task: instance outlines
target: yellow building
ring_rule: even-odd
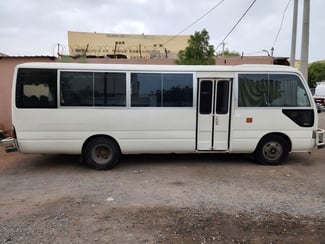
[[[170,35],[152,35],[114,34],[97,33],[81,32],[75,32],[69,31],[68,33],[69,51],[71,56],[92,56],[101,57],[105,56],[114,58],[143,59],[161,58],[165,57],[172,58],[176,58],[179,51],[185,49],[188,45],[189,35],[174,36]]]
[[[301,66],[301,60],[295,60],[295,62],[294,67],[300,70]]]

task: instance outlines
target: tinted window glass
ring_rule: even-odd
[[[307,93],[301,81],[297,76],[288,74],[269,74],[271,75],[263,74],[239,74],[238,95],[238,106],[241,107],[309,107],[310,103],[308,98]]]
[[[131,104],[132,106],[141,107],[160,107],[161,105],[161,74],[152,74],[144,73],[146,74],[138,73],[135,73],[131,74],[131,83],[132,91]]]
[[[193,78],[192,74],[169,74],[165,73],[161,74],[155,73],[131,73],[131,84],[132,90],[131,105],[137,107],[193,107]]]
[[[126,106],[126,73],[104,73],[96,72],[98,73],[90,72],[61,72],[60,76],[61,88],[61,105],[64,106]]]
[[[212,81],[202,81],[200,84],[200,114],[211,114],[212,110],[212,90],[213,86],[212,85]]]
[[[89,72],[62,72],[60,77],[61,81],[61,105],[68,106],[93,106],[93,73]]]
[[[193,103],[193,89],[192,82],[193,84],[192,75],[190,74],[163,74],[163,105],[161,106],[168,107],[191,107]]]
[[[57,108],[57,70],[49,69],[19,69],[18,71],[16,89],[16,106],[19,108]]]
[[[271,74],[269,77],[269,100],[270,106],[275,107],[309,107],[310,105],[307,93],[301,81],[296,75]]]
[[[227,80],[221,80],[217,82],[217,89],[216,108],[216,113],[219,114],[226,114],[228,113],[229,95],[229,81]]]
[[[267,86],[268,76],[265,74],[240,74],[239,76],[238,93],[238,106],[241,107],[264,107],[268,105],[267,90]]]
[[[302,127],[312,127],[314,124],[315,117],[314,116],[314,112],[311,108],[311,110],[304,109],[298,110],[300,109],[283,109],[282,112],[284,114],[297,124]]]
[[[96,73],[95,76],[95,106],[126,106],[126,73]]]

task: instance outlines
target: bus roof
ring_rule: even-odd
[[[33,68],[46,69],[77,70],[81,69],[86,70],[101,70],[124,71],[159,71],[182,72],[238,72],[253,71],[260,72],[258,71],[277,72],[292,72],[299,73],[298,69],[288,66],[277,65],[253,64],[247,64],[231,66],[232,65],[160,65],[126,64],[108,64],[86,63],[71,63],[55,62],[51,63],[47,62],[33,62],[31,63],[25,63],[17,65],[17,68]]]

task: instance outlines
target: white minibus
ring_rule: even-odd
[[[315,89],[314,100],[317,106],[318,112],[321,112],[325,107],[325,81],[323,81],[318,84]]]
[[[275,165],[284,162],[290,152],[311,152],[312,148],[324,148],[324,130],[318,128],[318,114],[309,89],[300,72],[288,66],[268,65],[206,66],[149,65],[99,64],[58,63],[27,63],[16,66],[12,92],[12,110],[13,136],[2,141],[7,151],[18,150],[23,153],[62,154],[80,154],[85,162],[94,169],[112,169],[118,162],[121,154],[165,153],[253,153],[257,161],[262,164]]]

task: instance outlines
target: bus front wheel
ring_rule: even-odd
[[[288,143],[285,138],[279,135],[269,135],[262,139],[259,143],[256,149],[255,154],[256,159],[258,163],[266,165],[278,165],[284,162],[286,159],[289,153],[289,147]]]
[[[92,168],[99,170],[105,170],[114,168],[117,164],[120,156],[120,151],[118,145],[112,139],[104,137],[98,137],[91,139],[86,145],[83,154],[84,159],[87,164]]]

